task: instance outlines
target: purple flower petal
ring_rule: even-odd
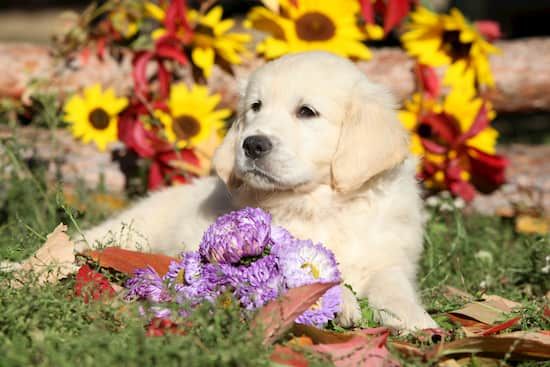
[[[277,252],[282,273],[289,288],[295,287],[316,282],[341,282],[341,275],[338,269],[334,254],[320,244],[314,244],[309,240],[297,240],[292,243],[284,243]]]
[[[133,299],[147,300],[153,302],[162,302],[171,300],[171,297],[165,286],[163,280],[153,267],[148,266],[145,268],[134,271],[134,277],[128,280],[124,286],[129,289],[126,298],[130,300]]]
[[[241,210],[228,213],[218,218],[215,223],[210,226],[205,233],[199,248],[199,253],[206,262],[215,263],[234,264],[246,257],[253,257],[262,255],[269,241],[271,225],[271,215],[258,208],[246,208]]]
[[[331,288],[313,305],[296,319],[297,323],[305,324],[317,327],[322,328],[325,323],[334,318],[335,314],[341,310],[342,294],[341,286],[336,286]]]

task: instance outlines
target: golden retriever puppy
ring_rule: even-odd
[[[219,177],[199,178],[191,185],[174,187],[155,193],[120,215],[84,233],[87,243],[93,245],[112,237],[124,247],[145,249],[174,255],[183,250],[196,250],[207,226],[223,213],[246,206],[261,207],[271,213],[274,223],[286,227],[295,237],[321,242],[335,253],[346,283],[350,284],[360,297],[367,297],[371,306],[379,310],[376,317],[385,325],[408,330],[437,327],[422,307],[415,288],[415,276],[422,245],[421,203],[415,178],[415,163],[408,155],[408,136],[396,118],[393,99],[384,88],[373,83],[349,61],[326,52],[307,52],[286,56],[266,64],[251,75],[241,100],[237,118],[214,157],[214,165]],[[346,326],[360,321],[361,314],[355,297],[346,288],[343,308],[338,320]],[[130,226],[136,229],[117,236],[123,225]]]

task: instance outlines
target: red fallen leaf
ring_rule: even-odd
[[[168,319],[155,318],[151,320],[151,321],[147,328],[146,333],[147,336],[155,336],[178,335],[186,335],[186,329],[182,327],[176,323]],[[191,323],[187,323],[187,327],[191,327]]]
[[[338,333],[330,331],[318,329],[307,325],[295,324],[290,332],[296,336],[307,337],[312,340],[314,344],[310,349],[329,356],[336,366],[397,366],[398,364],[392,359],[386,346],[387,339],[390,333],[390,329],[383,327],[358,330],[346,333]]]
[[[289,366],[296,367],[305,367],[309,366],[309,362],[304,355],[286,346],[276,345],[274,350],[271,355],[270,360],[277,365]]]
[[[543,312],[544,316],[549,317],[550,317],[550,307],[546,306],[545,306],[543,310]]]
[[[177,261],[177,259],[166,255],[140,252],[127,250],[115,247],[108,247],[101,250],[87,251],[83,254],[98,262],[100,267],[111,268],[119,272],[131,275],[133,275],[134,270],[144,268],[148,265],[152,267],[162,276],[167,272],[171,261]]]
[[[295,319],[299,316],[312,305],[329,289],[337,285],[336,281],[329,283],[315,283],[299,287],[293,288],[277,299],[270,302],[261,309],[251,323],[251,329],[259,327],[265,328],[264,333],[264,342],[271,344],[279,338],[291,328]]]
[[[342,343],[314,345],[312,348],[316,351],[330,355],[331,359],[337,367],[359,366],[372,367],[396,367],[400,364],[393,359],[386,346],[386,342],[389,335],[389,330],[384,333],[369,340],[361,336],[356,336],[347,341]]]
[[[90,297],[94,300],[98,300],[104,297],[110,297],[114,296],[115,292],[107,279],[101,274],[91,269],[88,265],[83,265],[78,271],[76,275],[74,292],[78,296],[83,297],[85,303],[90,302]]]
[[[482,333],[483,336],[494,334],[498,332],[508,328],[516,324],[521,320],[521,316],[519,316],[512,319],[497,325],[491,327],[483,332]]]

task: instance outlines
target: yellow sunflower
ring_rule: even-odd
[[[255,28],[271,34],[258,45],[256,51],[262,54],[268,59],[272,59],[288,53],[312,50],[323,50],[335,53],[344,57],[351,57],[361,59],[370,59],[371,53],[362,42],[366,38],[366,34],[358,26],[359,3],[355,0],[301,0],[297,2],[297,6],[291,4],[289,0],[280,0],[280,13],[276,13],[263,7],[254,7],[247,16],[246,26]]]
[[[456,123],[460,133],[464,133],[468,131],[472,125],[479,111],[483,102],[481,98],[476,97],[473,87],[467,88],[453,88],[451,92],[447,95],[443,102],[439,103],[431,99],[427,98],[422,99],[420,94],[415,94],[412,99],[404,103],[404,108],[398,112],[398,116],[403,126],[411,132],[411,140],[410,151],[415,155],[420,155],[435,163],[440,163],[445,160],[445,156],[432,153],[425,151],[420,139],[423,134],[423,122],[419,120],[419,116],[431,113],[438,114],[445,114],[451,116]],[[477,134],[467,140],[466,144],[468,147],[475,148],[487,154],[495,154],[495,149],[498,133],[494,128],[488,126]],[[488,104],[488,116],[489,120],[495,119],[495,111]],[[452,150],[449,154],[453,154]]]
[[[230,116],[231,112],[229,109],[215,109],[221,98],[218,94],[210,95],[207,86],[195,85],[190,89],[185,84],[175,84],[171,88],[168,104],[169,114],[160,110],[155,110],[155,115],[163,125],[165,134],[169,142],[176,144],[178,148],[192,148],[209,139],[213,133],[217,133],[224,125],[224,119]]]
[[[64,106],[64,118],[70,125],[70,129],[77,138],[82,138],[84,143],[94,142],[101,151],[105,151],[107,144],[117,140],[117,115],[128,105],[128,100],[123,97],[118,98],[111,87],[103,92],[99,83],[84,89],[83,96],[76,94],[67,100]]]
[[[193,27],[193,37],[191,43],[192,50],[191,55],[194,64],[201,69],[207,79],[210,75],[217,56],[227,63],[232,64],[240,64],[242,61],[241,55],[247,54],[246,43],[251,40],[251,36],[248,34],[232,32],[227,32],[236,25],[234,19],[226,19],[222,20],[223,10],[221,6],[217,6],[212,8],[209,12],[203,15],[194,10],[189,10],[187,13],[188,20]],[[148,13],[159,22],[163,22],[166,15],[165,10],[153,3],[149,2],[144,5]],[[165,28],[159,28],[152,33],[153,38],[157,39],[166,33]]]
[[[467,21],[459,10],[453,8],[448,15],[439,15],[430,11],[423,7],[419,7],[415,12],[411,13],[411,21],[408,25],[408,31],[403,34],[401,39],[406,50],[412,55],[418,58],[420,63],[433,66],[449,65],[443,81],[446,85],[468,84],[473,85],[477,83],[481,85],[494,86],[494,80],[490,68],[489,55],[499,53],[500,50],[483,39],[479,32]]]

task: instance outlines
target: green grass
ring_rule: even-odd
[[[260,337],[249,333],[237,310],[231,308],[217,308],[215,312],[204,309],[197,309],[189,318],[193,324],[186,335],[166,337],[146,337],[143,323],[134,304],[86,304],[79,298],[73,297],[74,279],[70,278],[60,284],[41,287],[28,286],[16,288],[9,286],[10,274],[0,272],[0,366],[35,366],[158,365],[215,366],[222,365],[255,366],[268,365],[271,348],[262,345]],[[542,271],[550,252],[549,237],[521,235],[515,232],[512,221],[495,217],[465,216],[458,211],[442,212],[431,208],[426,225],[425,252],[420,266],[419,283],[425,304],[438,320],[444,322],[443,314],[462,305],[464,300],[448,298],[441,293],[444,286],[455,286],[477,297],[483,293],[497,294],[520,302],[524,305],[520,312],[525,316],[518,328],[525,330],[550,329],[550,322],[543,317],[544,295],[550,288],[550,276]],[[44,237],[62,220],[75,232],[75,222],[84,227],[109,216],[109,211],[90,198],[97,192],[106,192],[101,187],[93,189],[79,188],[75,191],[85,209],[76,210],[65,202],[59,186],[45,180],[44,165],[21,158],[18,144],[12,139],[0,141],[0,162],[13,168],[0,172],[0,259],[19,260],[29,256],[43,241]],[[543,363],[525,362],[522,366],[543,366]],[[312,361],[313,365],[322,365],[322,361]],[[410,366],[418,362],[408,361]]]

